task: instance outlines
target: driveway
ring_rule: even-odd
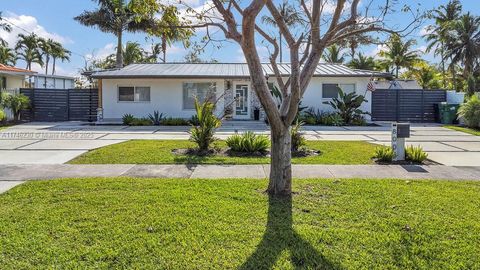
[[[16,126],[0,131],[0,164],[62,164],[84,153],[89,150],[133,139],[163,139],[170,140],[189,139],[188,127],[137,127],[115,126],[92,126],[85,123],[72,122],[50,123],[37,123],[33,122]],[[430,159],[441,164],[452,166],[480,166],[480,137],[444,128],[438,125],[417,125],[413,124],[411,130],[411,137],[407,140],[407,144],[420,145],[428,152]],[[305,135],[308,140],[362,140],[377,144],[390,145],[390,126],[386,124],[381,126],[369,127],[319,127],[308,126],[304,127]],[[223,139],[238,131],[252,130],[258,133],[269,134],[268,128],[262,123],[258,122],[227,122],[217,133],[217,137]]]

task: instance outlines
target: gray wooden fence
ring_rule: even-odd
[[[33,121],[96,121],[98,102],[98,89],[20,89],[20,93],[21,93],[29,97],[31,101],[31,108],[22,112],[22,120]]]
[[[387,121],[410,122],[436,122],[435,104],[446,101],[446,90],[433,90],[411,89],[377,89],[372,94],[372,121]]]

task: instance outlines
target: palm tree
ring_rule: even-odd
[[[17,43],[15,47],[18,57],[26,62],[26,69],[31,70],[32,66],[32,63],[37,63],[43,66],[43,62],[41,53],[39,47],[39,38],[34,34],[27,35],[19,34]]]
[[[162,53],[162,44],[160,43],[155,43],[157,44],[152,44],[150,53],[147,53],[147,55],[144,60],[146,61],[144,62],[155,63],[157,62],[159,57]]]
[[[2,22],[3,21],[2,12],[0,12],[0,30],[6,31],[8,34],[12,30],[10,25],[6,23]],[[6,47],[8,45],[6,41],[0,37],[0,45]]]
[[[122,42],[122,37],[124,32],[144,32],[155,25],[156,21],[153,16],[154,12],[149,11],[148,14],[142,14],[137,12],[138,10],[134,5],[140,3],[147,4],[152,1],[148,1],[108,0],[95,0],[99,3],[99,8],[93,11],[85,11],[80,15],[74,18],[77,21],[86,26],[93,27],[98,27],[102,32],[114,34],[117,38],[116,67],[119,68],[123,67]]]
[[[57,59],[63,62],[68,61],[70,61],[71,52],[63,47],[61,43],[57,42],[54,41],[52,44],[52,54],[51,54],[53,62],[52,65],[52,75],[55,75],[56,69],[56,63]]]
[[[124,50],[123,51],[124,64],[127,65],[135,63],[139,63],[143,61],[144,57],[144,51],[141,47],[139,43],[135,42],[127,42]]]
[[[302,14],[295,9],[295,7],[290,4],[285,0],[277,8],[285,24],[289,27],[294,27],[298,25],[304,25],[305,21],[302,16]],[[274,18],[265,15],[262,18],[263,23],[276,27],[277,23]],[[279,30],[279,52],[280,62],[283,63],[282,48],[282,34]]]
[[[376,64],[374,58],[370,56],[368,57],[364,55],[361,53],[359,53],[357,57],[352,59],[348,64],[349,67],[351,68],[358,69],[371,70],[375,70]]]
[[[394,68],[397,79],[398,77],[400,68],[404,67],[408,68],[412,66],[415,61],[419,58],[417,50],[412,50],[412,48],[416,43],[415,39],[411,39],[404,42],[402,40],[398,34],[392,34],[389,39],[385,44],[387,49],[379,51],[379,55],[384,58],[384,63],[390,67]]]
[[[45,62],[44,60],[45,68],[45,74],[48,74],[49,63],[53,52],[53,48],[55,41],[51,39],[49,39],[39,38],[39,47],[43,56],[45,57]]]
[[[184,48],[189,46],[188,40],[193,33],[191,29],[175,27],[182,24],[178,16],[177,7],[173,6],[169,6],[163,10],[163,12],[161,20],[157,22],[156,28],[155,35],[160,36],[161,40],[161,44],[162,60],[165,64],[166,60],[166,54],[167,46],[171,46],[174,42],[183,41],[184,43]]]
[[[341,64],[345,61],[344,57],[344,53],[342,52],[343,48],[334,44],[326,48],[326,51],[323,57],[324,60],[329,63],[337,63]]]
[[[462,8],[461,3],[457,0],[452,0],[446,5],[441,5],[438,9],[434,10],[430,17],[435,20],[435,25],[430,25],[427,29],[429,33],[424,36],[428,43],[427,50],[425,51],[430,52],[434,47],[434,56],[441,56],[441,64],[444,87],[448,86],[447,85],[445,65],[446,58],[445,51],[445,47],[449,47],[450,44],[453,40],[451,33],[452,28],[455,21],[459,19]],[[453,64],[450,69],[451,70],[453,75],[455,71],[451,69],[455,67]]]
[[[0,46],[0,64],[9,65],[14,66],[16,63],[17,57],[14,50],[5,46]]]
[[[453,28],[453,39],[447,48],[446,55],[451,57],[453,63],[463,63],[464,70],[463,71],[463,76],[464,80],[470,80],[474,70],[474,66],[478,60],[480,55],[480,17],[468,13],[461,16],[459,20],[454,23]],[[475,90],[475,85],[470,83],[468,89],[469,96],[473,94]]]

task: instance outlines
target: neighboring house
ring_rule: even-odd
[[[399,80],[398,79],[389,81],[388,80],[378,81],[375,82],[375,88],[378,89],[422,89],[422,88],[418,83],[416,80],[411,79],[407,79]]]
[[[52,89],[72,89],[76,86],[74,82],[75,78],[67,76],[51,75],[39,74],[37,74],[33,76],[33,81],[34,83],[33,88]]]
[[[217,114],[223,114],[225,110],[233,111],[233,120],[243,120],[254,119],[254,108],[261,108],[259,101],[250,83],[248,65],[241,63],[167,63],[165,64],[133,64],[120,69],[94,72],[91,77],[98,80],[99,92],[99,119],[106,121],[120,121],[124,114],[132,114],[137,117],[144,117],[155,110],[172,117],[190,118],[194,113],[194,97],[203,100],[208,96],[213,95],[220,100],[217,105]],[[368,82],[374,77],[388,78],[390,74],[361,70],[353,70],[343,65],[322,63],[318,65],[314,75],[302,99],[302,105],[325,111],[333,110],[327,105],[322,103],[338,96],[337,85],[347,92],[356,92],[362,95],[366,95],[367,100],[371,100],[371,92],[366,90]],[[264,73],[270,83],[275,84],[271,64],[263,64]],[[288,76],[289,64],[279,64],[281,75]],[[371,112],[371,103],[366,102],[362,106],[363,110]],[[263,119],[265,113],[261,112]]]
[[[31,71],[1,64],[0,65],[0,90],[3,91],[14,92],[21,88],[25,86],[25,81],[26,77],[36,74],[36,72]]]

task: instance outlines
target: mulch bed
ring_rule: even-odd
[[[251,153],[247,152],[241,152],[233,151],[227,148],[221,148],[211,149],[206,152],[202,152],[197,149],[193,148],[189,148],[187,149],[172,149],[172,153],[176,155],[180,155],[203,156],[211,156],[234,157],[270,157],[270,151],[262,152],[255,152]],[[304,149],[300,150],[292,153],[292,157],[303,157],[316,156],[321,154],[321,151],[316,150]]]

